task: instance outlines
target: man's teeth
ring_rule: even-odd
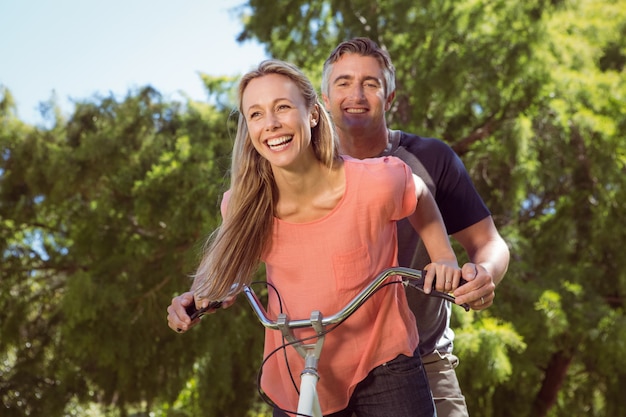
[[[351,108],[346,110],[348,113],[362,113],[366,112],[366,110],[361,108],[357,109],[355,108]]]
[[[282,137],[270,139],[266,142],[269,147],[275,147],[283,145],[291,141],[292,140],[292,136],[284,136]]]

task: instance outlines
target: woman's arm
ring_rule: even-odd
[[[455,254],[451,246],[447,232],[437,205],[431,193],[422,179],[417,176],[413,175],[418,203],[415,211],[408,218],[413,227],[420,236],[432,261],[426,268],[427,272],[424,287],[429,292],[436,275],[436,288],[440,291],[450,291],[458,286],[461,274]]]

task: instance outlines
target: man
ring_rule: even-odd
[[[361,159],[385,155],[393,155],[401,158],[425,181],[436,199],[448,231],[465,249],[471,262],[462,266],[463,277],[470,282],[456,289],[454,283],[437,281],[436,288],[441,291],[454,291],[458,304],[467,303],[475,310],[485,309],[493,303],[495,287],[502,279],[508,267],[509,259],[508,247],[497,231],[490,213],[475,189],[462,162],[449,146],[437,139],[424,138],[404,132],[388,130],[384,114],[390,109],[395,96],[395,69],[387,52],[367,38],[356,38],[338,45],[323,65],[322,97],[337,129],[342,153]],[[451,308],[450,303],[433,297],[427,297],[414,290],[407,290],[410,307],[416,316],[420,337],[420,352],[433,394],[438,417],[460,417],[469,415],[455,372],[459,359],[452,353],[454,333],[449,327]],[[399,260],[401,266],[422,269],[429,261],[426,251],[407,220],[398,224]]]

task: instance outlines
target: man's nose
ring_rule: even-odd
[[[364,89],[362,85],[357,85],[353,86],[350,93],[351,93],[351,96],[359,100],[365,97],[364,93]]]

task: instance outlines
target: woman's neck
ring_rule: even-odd
[[[283,220],[296,223],[308,222],[319,219],[329,213],[339,202],[343,196],[345,188],[345,180],[344,165],[342,159],[329,168],[321,163],[314,164],[296,173],[292,172],[274,172],[279,196],[274,215]]]

